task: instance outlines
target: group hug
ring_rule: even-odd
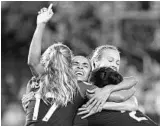
[[[22,98],[22,104],[26,114],[26,121],[25,126],[157,126],[157,124],[144,114],[138,109],[138,102],[135,96],[135,85],[139,83],[135,77],[124,77],[119,73],[120,61],[120,53],[116,47],[112,45],[102,45],[94,49],[92,53],[87,57],[80,55],[76,56],[71,50],[70,48],[61,42],[53,42],[54,44],[48,47],[42,55],[42,40],[43,34],[48,21],[52,18],[54,18],[54,14],[52,10],[52,4],[50,4],[48,8],[43,8],[38,12],[37,21],[37,25],[30,45],[28,57],[28,64],[31,70],[33,77],[29,81],[27,85],[26,92]]]

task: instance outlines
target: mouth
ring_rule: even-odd
[[[80,71],[76,71],[75,74],[77,76],[84,76],[84,72]]]

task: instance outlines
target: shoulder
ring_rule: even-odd
[[[88,88],[94,86],[90,83],[82,81],[78,81],[78,84],[80,88]]]
[[[91,85],[93,84],[86,82],[82,82],[87,85]]]
[[[86,93],[87,88],[88,89],[91,90],[95,88],[98,88],[94,85],[93,85],[90,83],[82,81],[78,81],[78,85],[80,89],[80,91],[84,96]]]

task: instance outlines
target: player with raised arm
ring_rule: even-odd
[[[43,32],[46,24],[52,17],[53,13],[51,9],[52,5],[50,5],[48,9],[46,8],[41,9],[37,18],[37,27],[34,34],[31,44],[29,53],[28,62],[33,74],[39,78],[40,88],[36,93],[35,98],[36,96],[36,101],[32,101],[28,106],[27,111],[27,121],[26,125],[57,125],[61,124],[67,126],[72,125],[72,121],[75,115],[76,109],[78,109],[84,100],[83,97],[84,96],[83,91],[78,90],[78,95],[76,92],[77,89],[81,89],[83,83],[79,83],[77,87],[74,76],[71,69],[71,64],[72,54],[70,49],[66,46],[62,44],[55,44],[49,47],[41,57],[41,45]],[[110,88],[99,89],[101,92],[101,94],[105,94],[105,100],[104,98],[99,102],[97,101],[94,103],[100,103],[102,107],[103,103],[101,101],[107,100],[109,96],[112,96],[112,92],[117,90],[130,88],[131,86],[136,85],[132,82],[126,86],[124,83],[120,84],[122,86],[113,86],[109,89]],[[37,104],[41,103],[39,107],[36,107]],[[44,105],[49,102],[50,106]],[[43,111],[38,113],[37,114],[37,110]],[[85,88],[89,86],[84,85]],[[65,114],[63,113],[68,113],[69,115]],[[70,104],[73,102],[74,104]],[[59,91],[62,90],[62,92]],[[53,110],[52,108],[53,105]]]

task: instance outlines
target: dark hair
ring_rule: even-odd
[[[123,81],[123,79],[122,75],[120,75],[116,70],[115,72],[112,68],[106,67],[102,67],[98,68],[92,71],[91,76],[90,75],[89,81],[93,83],[95,85],[101,88],[107,85],[113,84],[111,85],[116,85]]]

